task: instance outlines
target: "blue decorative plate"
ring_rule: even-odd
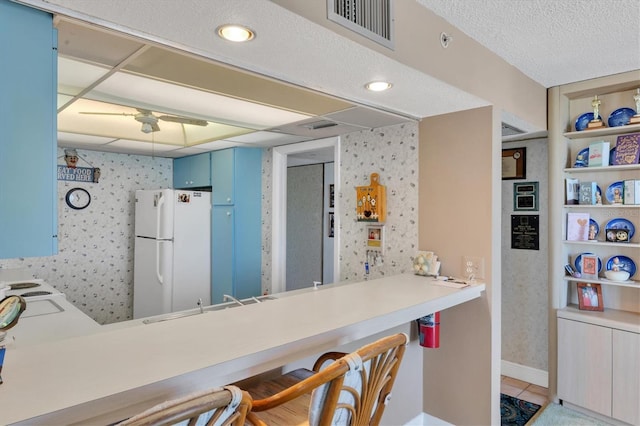
[[[621,108],[617,109],[611,113],[608,119],[608,123],[609,127],[617,127],[626,125],[629,123],[629,119],[637,113],[632,108]]]
[[[599,233],[599,229],[600,230],[598,223],[593,219],[591,217],[589,222],[590,226],[589,235],[589,240],[595,240]],[[592,226],[595,232],[592,236],[591,230]]]
[[[605,229],[625,229],[629,231],[629,240],[632,238],[635,232],[635,228],[632,222],[624,218],[613,218],[605,225]]]
[[[609,204],[623,204],[624,185],[623,181],[617,181],[608,186],[606,191],[605,196]]]
[[[576,159],[576,160],[573,166],[574,168],[583,167],[588,167],[589,157],[589,149],[588,147],[578,152]]]
[[[576,121],[575,124],[576,131],[582,131],[586,129],[589,122],[594,119],[593,112],[588,112],[579,116]]]
[[[633,277],[636,272],[636,266],[633,260],[626,256],[621,255],[617,255],[611,257],[607,262],[606,266],[606,270],[613,270],[614,266],[617,265],[619,270],[623,270],[630,273],[630,278]]]
[[[574,265],[577,272],[582,273],[581,264],[582,254],[589,255],[593,255],[593,253],[583,253],[579,255],[575,258]],[[598,256],[598,272],[601,272],[602,268],[602,262],[600,258]]]

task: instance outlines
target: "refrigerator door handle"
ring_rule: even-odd
[[[163,236],[161,235],[162,223],[162,213],[163,207],[165,203],[165,199],[162,193],[159,193],[159,197],[157,202],[156,213],[156,239],[163,239]]]
[[[164,278],[161,272],[161,245],[162,241],[158,240],[157,239],[155,243],[156,247],[156,275],[158,280],[161,285],[164,284]]]

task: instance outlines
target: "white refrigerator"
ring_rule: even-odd
[[[135,228],[133,317],[138,318],[184,310],[197,307],[200,300],[204,306],[210,305],[211,283],[211,193],[207,192],[166,189],[159,190],[138,190],[135,194]]]

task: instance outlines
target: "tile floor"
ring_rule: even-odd
[[[548,389],[543,387],[525,382],[520,380],[505,376],[501,376],[501,393],[543,406],[548,402]]]

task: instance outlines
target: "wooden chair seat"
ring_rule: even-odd
[[[315,363],[312,371],[302,369],[296,370],[285,375],[244,388],[250,393],[253,399],[252,411],[247,415],[247,421],[257,426],[276,425],[314,425],[348,424],[353,426],[366,425],[378,425],[389,397],[408,339],[405,334],[399,333],[369,344],[350,354],[331,352],[323,355]]]
[[[252,402],[249,394],[234,386],[224,386],[226,387],[192,393],[184,397],[158,404],[132,417],[117,424],[117,426],[147,426],[174,425],[186,421],[188,426],[200,425],[243,426],[245,422],[246,416],[251,407]]]

